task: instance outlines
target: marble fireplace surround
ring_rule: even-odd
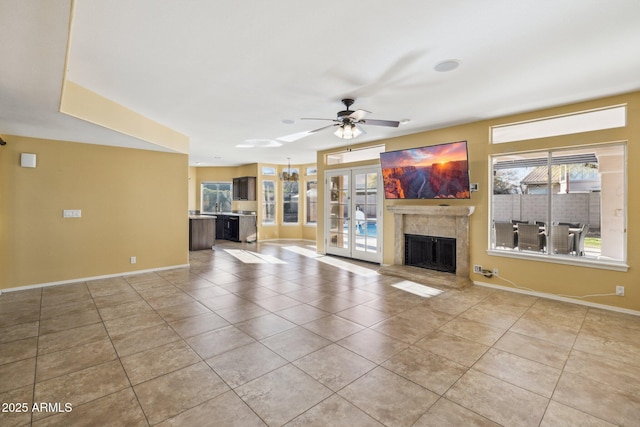
[[[472,285],[469,276],[470,267],[469,244],[469,216],[474,212],[475,206],[406,206],[388,205],[387,210],[394,214],[394,264],[390,266],[385,266],[380,269],[380,273],[404,278],[421,283],[462,288]],[[422,268],[404,265],[404,256],[405,234],[454,238],[456,239],[456,274],[439,272]]]

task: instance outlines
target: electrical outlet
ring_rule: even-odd
[[[493,271],[493,275],[495,276],[499,276],[499,270],[498,268],[494,268]]]
[[[474,265],[473,269],[474,273],[478,273],[482,274],[482,266],[480,265]]]
[[[130,259],[130,263],[132,264],[136,264],[137,260],[135,256],[132,256]]]
[[[619,296],[624,296],[624,286],[616,286],[616,295]]]

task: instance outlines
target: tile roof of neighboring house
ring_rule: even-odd
[[[537,166],[534,170],[524,177],[521,183],[529,185],[534,184],[547,184],[548,180],[548,166]],[[560,176],[561,168],[558,166],[552,166],[552,183],[556,183],[560,182]]]

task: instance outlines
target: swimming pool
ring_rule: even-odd
[[[375,222],[366,221],[362,226],[356,226],[356,234],[359,236],[377,237],[377,223]],[[345,226],[345,230],[346,232],[346,228]]]

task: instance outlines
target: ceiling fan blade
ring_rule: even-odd
[[[371,113],[370,111],[364,110],[359,109],[350,114],[351,115],[347,116],[355,121],[359,121],[363,119],[366,115]]]
[[[335,119],[319,118],[300,118],[300,120],[313,120],[330,121],[336,121]]]
[[[333,124],[319,128],[309,131],[307,132],[311,133],[315,133],[322,130],[332,127],[336,126],[339,124],[335,123]]]
[[[362,134],[366,135],[367,133],[364,128],[357,123],[355,125],[362,133]]]
[[[313,130],[305,131],[300,132],[276,138],[277,141],[288,142],[294,142],[324,129],[332,127],[337,124],[332,124],[330,125],[321,127]]]
[[[381,120],[368,119],[366,120],[362,120],[360,123],[368,125],[384,126],[391,127],[398,127],[400,123],[399,121]]]

